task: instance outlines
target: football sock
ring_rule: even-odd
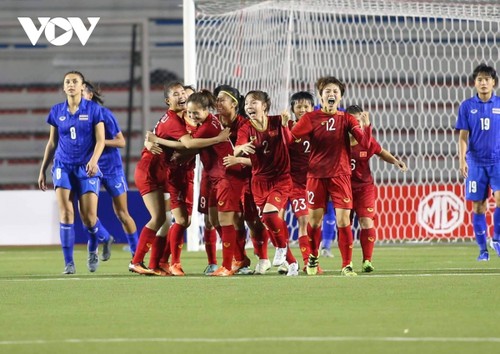
[[[242,261],[245,259],[246,253],[245,249],[246,241],[246,231],[247,230],[244,229],[240,230],[236,230],[237,235],[236,238],[236,245],[234,251],[234,257],[236,261]]]
[[[149,251],[156,236],[156,231],[153,230],[145,226],[142,230],[139,238],[137,247],[132,262],[135,263],[140,263],[144,261],[145,256]]]
[[[217,234],[215,229],[214,228],[210,229],[205,228],[204,231],[204,241],[206,253],[207,254],[208,264],[217,264],[216,248]]]
[[[97,219],[97,221],[93,228],[93,233],[96,235],[99,242],[107,242],[109,239],[110,235],[106,228],[103,226],[99,219]]]
[[[363,256],[363,261],[367,260],[371,261],[376,237],[375,231],[374,227],[369,229],[361,229],[360,236],[360,242],[362,250]]]
[[[338,245],[342,258],[342,268],[350,264],[352,260],[353,242],[353,236],[352,231],[350,225],[343,227],[338,227]]]
[[[319,253],[319,248],[321,240],[321,228],[319,227],[313,228],[308,222],[307,227],[308,236],[310,244],[310,248],[311,254],[312,254],[317,257],[318,257]]]
[[[309,255],[311,252],[309,239],[307,235],[303,235],[305,236],[299,236],[298,240],[299,246],[302,256],[304,263],[304,265],[307,265],[308,261]]]
[[[60,238],[65,264],[74,263],[73,253],[75,238],[74,224],[70,224],[60,223]]]
[[[135,254],[137,247],[138,240],[138,236],[137,232],[135,232],[131,234],[126,234],[126,237],[132,256]]]
[[[184,241],[184,233],[186,229],[185,227],[177,223],[175,223],[171,226],[169,234],[171,248],[172,264],[180,263],[180,258]]]
[[[476,240],[477,245],[478,244],[481,253],[482,252],[487,251],[487,235],[486,228],[487,230],[486,222],[486,218],[485,214],[480,214],[472,213],[472,222]]]
[[[494,231],[494,233],[493,240],[498,242],[499,240],[500,242],[500,208],[498,207],[496,207],[493,215]]]
[[[98,244],[98,237],[97,233],[100,229],[98,221],[93,227],[88,227],[84,226],[84,227],[88,234],[88,252],[91,253],[95,253],[97,252]],[[108,237],[109,239],[109,235],[108,233]]]
[[[166,237],[155,236],[155,238],[152,244],[150,257],[149,262],[149,268],[152,269],[158,268],[159,266],[160,259],[163,255],[166,242]]]
[[[262,221],[268,228],[272,232],[272,236],[274,239],[275,243],[273,242],[274,246],[280,248],[285,248],[287,244],[286,231],[285,232],[286,227],[284,227],[283,219],[280,218],[277,211],[273,212],[263,213]]]
[[[234,254],[234,250],[236,242],[236,231],[233,224],[228,226],[221,226],[222,236],[221,238],[222,242],[222,255],[223,259],[222,264],[227,270],[231,270],[232,266],[232,262]]]

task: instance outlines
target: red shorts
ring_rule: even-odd
[[[216,199],[216,195],[214,183],[214,180],[207,175],[206,173],[202,172],[202,177],[200,183],[200,190],[198,208],[198,212],[204,214],[208,214],[209,208],[217,206]]]
[[[163,161],[159,155],[144,154],[139,161],[136,166],[135,174],[134,175],[135,183],[142,197],[143,196],[157,190],[163,190],[166,176],[166,172]]]
[[[353,209],[358,217],[365,217],[373,219],[375,212],[374,213],[375,205],[375,186],[372,184],[360,188],[352,189],[353,199]]]
[[[167,192],[170,193],[170,206],[172,210],[183,207],[187,210],[188,214],[192,214],[193,200],[193,190],[194,170],[174,169],[176,170],[168,170],[166,181]]]
[[[292,211],[297,218],[303,216],[308,215],[308,209],[306,201],[306,189],[295,185],[289,197],[289,200],[291,204]]]
[[[223,177],[217,181],[216,190],[216,202],[218,211],[223,212],[242,212],[242,197],[245,186],[249,182],[246,180],[230,179]]]
[[[331,178],[307,178],[307,204],[309,209],[317,209],[321,208],[326,209],[328,198],[330,197],[335,208],[346,209],[352,209],[353,206],[351,184],[351,175],[341,175]]]
[[[262,212],[266,204],[270,204],[274,206],[279,210],[283,209],[286,205],[289,193],[292,188],[292,181],[289,174],[286,174],[276,179],[259,181],[255,179],[252,179],[252,191],[255,203],[260,212]]]

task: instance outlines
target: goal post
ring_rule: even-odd
[[[254,89],[266,90],[272,99],[271,114],[287,109],[289,96],[300,89],[315,94],[314,83],[321,76],[334,75],[347,85],[342,105],[358,104],[371,113],[374,136],[384,148],[407,163],[409,171],[405,174],[377,158],[372,159],[372,169],[377,185],[376,226],[378,240],[389,242],[424,241],[453,241],[470,239],[473,234],[468,211],[471,207],[464,202],[462,181],[459,175],[457,137],[454,127],[459,104],[474,93],[469,74],[482,62],[495,66],[499,53],[500,5],[497,1],[445,0],[431,1],[333,0],[290,1],[276,0],[248,0],[236,1],[194,0],[196,16],[196,87],[213,90],[218,84],[230,84],[244,93]]]

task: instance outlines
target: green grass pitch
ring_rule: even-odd
[[[77,275],[62,276],[63,264],[60,247],[0,247],[0,353],[10,354],[25,353],[94,353],[140,354],[145,353],[229,353],[385,353],[441,353],[495,353],[500,346],[500,335],[498,298],[500,291],[500,258],[490,251],[491,261],[477,262],[477,247],[471,243],[460,244],[404,246],[376,246],[374,260],[375,272],[354,277],[340,277],[340,255],[335,249],[335,258],[321,258],[320,263],[326,272],[321,276],[288,277],[278,275],[274,270],[263,276],[238,276],[219,278],[201,275],[207,260],[204,252],[183,252],[183,266],[187,277],[146,277],[127,272],[129,254],[115,244],[111,261],[101,263],[97,273],[89,273],[86,268],[86,250],[80,245],[75,251]],[[361,271],[359,244],[354,251],[355,271]],[[294,247],[293,252],[297,257],[300,251]]]

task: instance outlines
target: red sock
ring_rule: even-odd
[[[169,232],[171,248],[172,264],[180,263],[180,257],[184,241],[184,237],[185,227],[181,226],[180,224],[174,223],[171,227]]]
[[[353,237],[351,227],[350,225],[343,227],[338,227],[338,245],[342,258],[342,268],[350,264],[352,260],[353,242]]]
[[[246,255],[245,247],[246,243],[246,231],[247,230],[244,229],[240,230],[236,230],[237,235],[236,238],[236,245],[234,251],[234,257],[236,261],[242,261],[245,259]]]
[[[222,238],[222,255],[223,259],[222,264],[226,269],[231,270],[232,266],[232,263],[234,255],[234,250],[236,243],[236,231],[233,224],[228,226],[221,226],[222,235],[221,240]]]
[[[160,260],[160,263],[164,264],[169,262],[170,254],[171,256],[170,237],[170,228],[165,238],[166,240],[162,256]]]
[[[156,236],[156,231],[150,229],[145,226],[142,230],[140,234],[139,240],[134,257],[132,261],[134,263],[140,263],[144,261],[144,257],[149,251]]]
[[[205,228],[204,233],[204,239],[206,254],[207,254],[208,264],[217,264],[216,250],[216,246],[217,236],[216,231],[214,228],[210,229]]]
[[[308,262],[309,255],[311,252],[310,243],[307,235],[303,235],[305,236],[299,236],[298,240],[301,253],[303,258],[304,264],[307,264]]]
[[[318,257],[319,253],[319,248],[321,240],[321,227],[313,228],[308,222],[307,227],[307,231],[310,244],[310,253],[317,257]]]
[[[371,228],[369,229],[361,229],[360,236],[360,240],[363,256],[363,261],[367,260],[371,261],[373,253],[374,246],[376,238],[375,228]]]
[[[275,247],[281,248],[285,248],[287,244],[286,231],[286,226],[284,227],[283,219],[280,218],[277,212],[272,212],[268,213],[264,213],[262,219],[262,220],[272,234],[269,236],[273,237],[271,239]]]
[[[160,259],[163,255],[166,242],[166,237],[162,237],[156,236],[154,241],[152,245],[149,263],[149,268],[152,269],[158,268],[159,266]]]

